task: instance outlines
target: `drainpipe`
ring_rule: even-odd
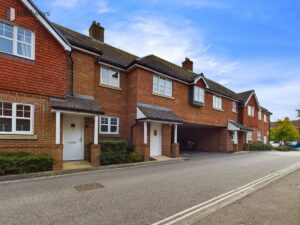
[[[70,68],[71,72],[70,70],[70,95],[73,96],[74,94],[74,62],[72,56],[73,51],[72,49],[69,55],[69,58],[71,63]]]

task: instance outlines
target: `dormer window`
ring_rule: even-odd
[[[119,72],[109,69],[111,68],[105,67],[101,67],[101,75],[100,73],[101,79],[100,79],[101,84],[118,88],[120,87],[120,76]]]
[[[203,88],[196,86],[194,86],[194,102],[204,104],[205,100],[205,90]]]
[[[253,117],[254,117],[254,107],[252,106],[248,106],[248,116]]]
[[[2,52],[8,54],[14,55],[25,58],[34,60],[35,56],[35,37],[34,33],[26,29],[19,27],[10,25],[0,22],[0,52]]]
[[[262,111],[260,109],[258,112],[258,119],[261,120],[262,120]]]

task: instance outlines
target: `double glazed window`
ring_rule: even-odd
[[[268,121],[268,117],[265,113],[264,115],[264,122],[267,123]]]
[[[247,131],[247,141],[252,141],[253,139],[253,132],[249,131],[248,133]]]
[[[261,131],[257,131],[257,139],[258,141],[262,141],[262,135]]]
[[[33,116],[34,112],[33,107],[32,105],[28,105],[16,103],[4,102],[0,102],[0,134],[33,134]]]
[[[160,77],[161,76],[154,75],[153,78],[153,92],[157,94],[164,95],[170,97],[172,97],[172,81],[168,79]]]
[[[118,134],[119,132],[119,118],[115,117],[111,117],[101,116],[100,121],[100,134]]]
[[[236,113],[237,113],[237,103],[236,102],[232,102],[232,111]]]
[[[24,58],[33,59],[34,59],[34,49],[35,37],[34,33],[28,30],[15,26],[10,25],[0,22],[0,52],[2,52],[13,55],[19,56]]]
[[[110,86],[119,88],[120,86],[120,76],[119,72],[112,70],[109,68],[105,67],[101,67],[101,84],[102,84]]]
[[[201,103],[204,103],[205,99],[205,93],[204,89],[196,86],[194,86],[194,101]]]
[[[252,106],[248,106],[248,116],[254,117],[254,107]]]
[[[258,112],[258,119],[261,120],[262,118],[262,113],[260,109]]]
[[[213,108],[215,109],[222,110],[223,109],[222,104],[222,98],[217,96],[213,96]]]

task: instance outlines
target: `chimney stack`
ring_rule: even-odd
[[[193,61],[192,61],[187,57],[186,56],[185,61],[182,62],[182,68],[186,70],[193,71]]]
[[[90,37],[100,41],[103,42],[104,42],[104,29],[105,31],[104,27],[101,26],[100,23],[99,23],[95,21],[94,20],[89,30],[89,35]]]

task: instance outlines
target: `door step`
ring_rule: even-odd
[[[162,161],[169,160],[170,158],[171,157],[163,156],[152,156],[151,158],[155,159],[153,160]]]
[[[64,162],[63,163],[63,170],[68,170],[79,169],[92,168],[92,166],[90,162],[86,161],[66,161]]]

